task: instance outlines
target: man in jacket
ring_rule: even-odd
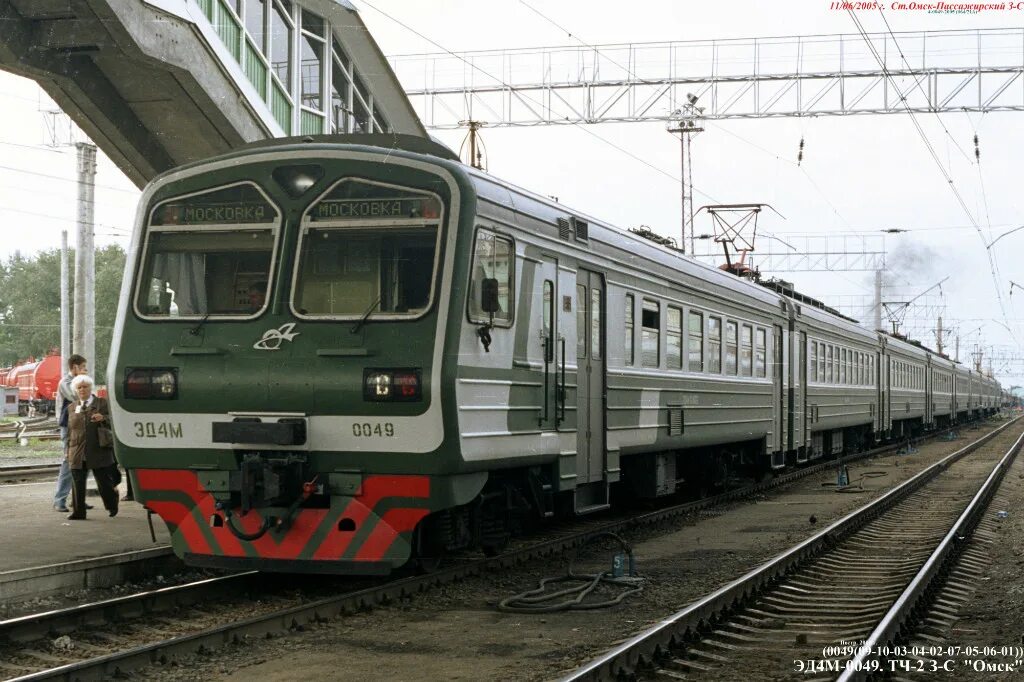
[[[73,511],[67,518],[73,520],[84,520],[86,516],[85,496],[87,474],[91,470],[104,505],[112,518],[118,514],[118,492],[116,487],[120,481],[120,474],[114,457],[112,437],[109,431],[110,426],[109,407],[107,400],[93,394],[94,381],[87,375],[79,375],[71,382],[77,398],[68,408],[68,446],[67,457],[73,478]],[[105,438],[101,430],[107,430]]]
[[[57,486],[53,502],[54,511],[68,513],[67,499],[72,489],[72,476],[67,457],[68,435],[67,427],[68,421],[67,407],[77,399],[70,385],[75,376],[87,374],[87,360],[79,354],[73,354],[68,359],[68,372],[59,383],[58,390],[58,408],[60,432],[62,447],[62,460],[57,481]]]

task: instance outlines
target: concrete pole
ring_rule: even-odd
[[[93,372],[97,366],[95,355],[95,322],[94,195],[96,164],[96,147],[89,143],[77,143],[78,159],[78,234],[76,256],[74,322],[74,352],[84,356]]]
[[[881,300],[882,296],[882,270],[876,270],[875,274],[874,319],[874,330],[882,330],[881,314],[882,312],[882,304]]]
[[[936,338],[937,352],[941,355],[943,351],[943,335],[942,316],[940,315],[938,319],[936,334]]]
[[[60,290],[60,345],[62,376],[67,370],[67,362],[70,355],[70,339],[69,300],[68,287],[69,283],[68,240],[67,230],[62,230],[61,253]]]

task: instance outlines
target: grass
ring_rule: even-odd
[[[21,446],[18,440],[13,438],[0,440],[0,457],[27,456],[49,456],[47,457],[60,456],[62,453],[62,445],[60,440],[42,440],[30,437],[28,446]]]

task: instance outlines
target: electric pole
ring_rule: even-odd
[[[70,331],[68,286],[69,282],[68,241],[68,231],[63,229],[61,241],[60,286],[60,333],[61,377],[67,370],[67,361],[71,354],[70,347],[71,336]]]
[[[882,283],[883,281],[882,270],[875,270],[875,276],[874,291],[875,295],[874,308],[874,330],[882,330],[881,318],[882,310]]]
[[[686,244],[687,226],[689,223],[690,243],[690,255],[694,253],[695,249],[693,227],[692,169],[693,167],[691,150],[692,136],[704,131],[703,124],[703,108],[695,106],[699,96],[687,93],[687,103],[670,114],[672,119],[667,128],[668,132],[680,135],[681,201],[681,234],[680,249],[682,253],[686,253]]]
[[[94,369],[100,366],[95,355],[95,270],[94,247],[94,197],[96,166],[96,147],[90,143],[76,143],[78,166],[78,230],[76,252],[74,309],[74,330],[73,351],[84,356]]]

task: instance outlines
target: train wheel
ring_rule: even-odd
[[[420,523],[414,532],[413,543],[413,556],[412,563],[416,572],[420,574],[431,574],[441,569],[446,553],[443,543],[434,534],[430,533],[428,524]]]

